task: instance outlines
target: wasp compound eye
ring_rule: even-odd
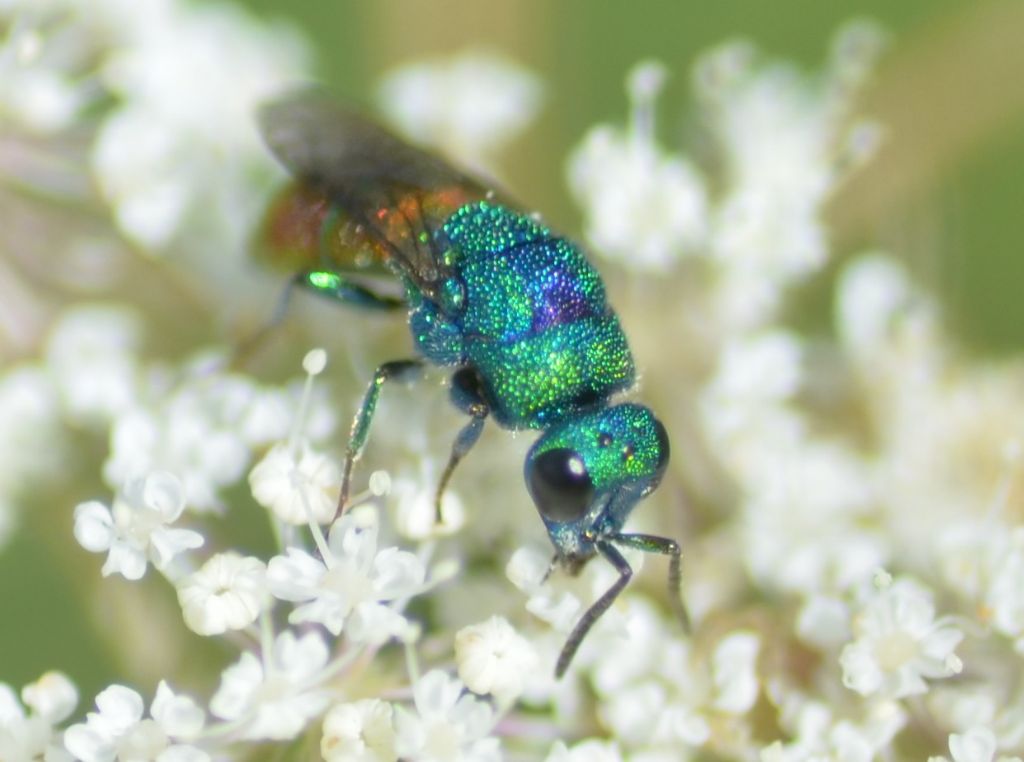
[[[580,456],[573,449],[557,448],[542,452],[532,462],[527,474],[527,486],[540,513],[546,520],[560,523],[578,520],[585,515],[592,501],[594,493],[593,483]]]

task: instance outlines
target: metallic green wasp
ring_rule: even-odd
[[[452,368],[451,399],[470,419],[457,435],[436,493],[437,506],[456,466],[477,441],[488,417],[508,429],[537,429],[541,434],[526,457],[525,482],[555,548],[554,562],[574,574],[590,559],[600,554],[618,570],[619,579],[582,615],[559,656],[555,675],[562,676],[587,632],[627,584],[633,572],[619,549],[625,547],[670,555],[670,596],[685,626],[687,615],[680,599],[680,547],[671,539],[621,531],[634,506],[658,486],[670,457],[666,429],[646,406],[611,401],[636,381],[633,359],[616,314],[608,304],[602,280],[578,248],[438,158],[406,144],[377,125],[308,91],[272,102],[260,115],[266,144],[296,179],[279,197],[268,215],[267,235],[275,260],[295,272],[294,284],[340,303],[369,309],[406,310],[417,357],[384,363],[377,369],[354,420],[346,454],[338,513],[346,506],[353,465],[365,445],[381,389],[388,380],[413,378],[428,363]],[[366,276],[390,274],[400,281],[405,296],[389,295],[371,287]]]

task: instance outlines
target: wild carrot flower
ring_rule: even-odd
[[[224,315],[266,315],[271,292],[242,257],[279,172],[260,140],[253,114],[260,103],[311,70],[306,45],[293,30],[225,3],[7,0],[0,8],[0,354],[20,357],[0,374],[0,548],[51,504],[46,532],[78,540],[68,557],[84,575],[83,610],[108,626],[119,673],[75,714],[79,691],[67,676],[50,672],[20,691],[0,682],[0,759],[203,760],[243,758],[266,745],[341,760],[678,760],[1013,760],[1023,750],[1024,537],[1020,525],[1021,362],[981,362],[957,350],[945,331],[940,304],[892,252],[873,249],[838,260],[825,207],[885,134],[854,108],[884,39],[871,23],[844,25],[817,72],[765,58],[749,43],[731,41],[702,55],[690,75],[647,60],[626,74],[627,114],[581,131],[566,163],[567,191],[579,206],[587,249],[631,285],[618,302],[648,394],[659,403],[674,449],[662,487],[622,530],[670,534],[683,542],[682,587],[694,627],[684,633],[667,598],[668,559],[628,551],[632,583],[593,627],[561,681],[551,673],[569,632],[620,575],[598,558],[573,575],[556,567],[521,480],[528,435],[483,441],[452,481],[437,513],[435,490],[460,421],[432,377],[414,394],[388,386],[352,477],[349,505],[336,517],[349,420],[377,363],[386,332],[347,316],[292,323],[289,347],[345,342],[343,352],[308,351],[297,379],[267,350],[257,359],[215,342]],[[491,168],[542,106],[540,79],[504,57],[477,52],[391,70],[378,89],[382,109],[397,130],[437,148],[471,171]],[[691,142],[658,128],[668,81],[693,91]],[[792,318],[795,291],[813,279],[833,310],[813,332]]]

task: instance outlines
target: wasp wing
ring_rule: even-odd
[[[287,95],[264,106],[259,113],[260,128],[269,149],[299,181],[301,193],[320,195],[343,217],[340,233],[341,248],[381,259],[406,277],[427,297],[433,297],[449,272],[438,249],[435,232],[451,214],[464,204],[493,196],[485,186],[457,170],[439,158],[406,143],[378,125],[355,112],[336,105],[317,90],[304,90]]]

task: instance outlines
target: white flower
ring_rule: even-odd
[[[962,734],[950,734],[948,743],[954,762],[992,762],[996,749],[996,741],[994,735],[990,729],[983,727],[974,727]]]
[[[430,487],[436,485],[439,474],[431,461],[425,459],[419,469],[410,476],[393,477],[388,490],[390,501],[394,506],[394,526],[401,535],[411,540],[422,540],[440,535],[450,535],[460,530],[466,523],[466,509],[461,499],[453,489],[447,489],[442,497],[441,508],[441,522],[438,524],[435,496]]]
[[[797,592],[843,591],[870,578],[871,572],[886,560],[888,548],[886,535],[865,520],[873,506],[872,482],[868,470],[856,453],[842,444],[810,439],[772,442],[759,436],[750,444],[742,472],[747,494],[744,501],[742,531],[751,572],[758,584]]]
[[[291,623],[318,622],[336,636],[345,626],[351,639],[361,642],[382,642],[391,637],[407,637],[412,635],[411,625],[400,613],[385,604],[423,592],[426,569],[414,554],[394,548],[386,548],[378,552],[377,543],[378,527],[376,511],[368,507],[357,507],[346,512],[333,526],[329,535],[327,556],[322,560],[294,547],[288,548],[285,556],[274,557],[268,564],[268,581],[271,593],[280,599],[300,602],[288,618]]]
[[[882,701],[870,706],[865,716],[855,721],[835,717],[831,706],[796,695],[788,707],[783,707],[782,722],[794,739],[789,743],[776,742],[761,751],[762,762],[807,762],[811,760],[826,760],[838,762],[871,762],[890,744],[896,735],[907,723],[908,715],[896,701]]]
[[[272,448],[250,472],[249,483],[256,501],[273,512],[282,521],[295,525],[303,525],[313,521],[322,524],[330,522],[335,515],[341,476],[336,459],[312,450],[305,441],[297,447],[282,443]]]
[[[618,741],[627,747],[666,752],[699,748],[709,742],[715,724],[729,717],[740,717],[751,709],[761,689],[756,669],[760,640],[753,632],[739,631],[729,633],[718,642],[709,657],[695,655],[690,644],[678,637],[675,622],[660,615],[644,601],[635,597],[627,602],[626,633],[603,642],[592,671],[593,687],[601,699],[598,709],[599,716]]]
[[[133,353],[138,348],[140,328],[138,316],[127,309],[97,304],[77,306],[64,312],[52,332],[47,345],[47,364],[57,386],[67,416],[73,421],[105,423],[129,407],[137,396],[137,362]]]
[[[986,595],[986,603],[992,614],[992,622],[995,629],[1009,636],[1017,639],[1019,649],[1024,650],[1024,580],[1024,528],[1018,527],[1009,535],[1009,547],[995,560],[991,582]],[[987,548],[991,548],[995,543],[990,541]]]
[[[181,552],[200,547],[204,538],[198,532],[170,527],[180,516],[186,504],[180,480],[174,475],[164,472],[155,472],[143,478],[129,481],[120,496],[116,497],[111,509],[96,501],[79,504],[75,510],[75,537],[84,548],[92,552],[109,552],[102,570],[104,577],[117,572],[131,580],[141,579],[150,561],[161,571],[166,571],[172,560]]]
[[[934,619],[934,608],[929,591],[909,579],[902,579],[878,591],[855,617],[853,627],[856,639],[844,647],[840,657],[844,685],[864,696],[878,694],[886,697],[897,698],[926,692],[928,688],[925,679],[948,677],[959,672],[961,667],[954,650],[964,634],[946,621]]]
[[[886,558],[885,535],[863,519],[876,507],[875,482],[870,465],[849,443],[812,437],[815,422],[798,407],[797,393],[813,385],[813,377],[805,359],[806,349],[795,334],[778,330],[757,330],[728,339],[721,349],[718,369],[701,396],[701,411],[706,430],[722,461],[741,490],[743,520],[739,526],[746,546],[744,556],[757,583],[808,593],[843,590],[870,575]]]
[[[255,621],[268,601],[265,564],[257,558],[245,557],[232,552],[214,555],[197,571],[180,582],[178,586],[178,596],[186,624],[196,633],[209,636],[243,628]]]
[[[502,703],[509,703],[523,692],[524,685],[538,666],[538,657],[530,643],[516,632],[504,617],[494,616],[484,622],[465,627],[457,632],[455,638],[455,655],[459,676],[468,688],[478,694],[493,693]]]
[[[633,109],[632,128],[627,132],[608,126],[600,126],[591,130],[570,157],[568,167],[569,186],[586,214],[586,236],[597,251],[634,269],[667,269],[682,256],[693,252],[703,245],[706,233],[707,203],[703,180],[691,163],[682,158],[665,153],[654,141],[654,102],[660,86],[644,87],[657,64],[642,64],[631,73]]]
[[[743,520],[739,526],[745,546],[744,555],[757,584],[802,592],[840,591],[865,578],[885,560],[884,534],[863,520],[875,505],[875,485],[868,462],[846,442],[812,438],[814,422],[797,406],[797,393],[811,385],[810,369],[806,368],[805,349],[795,334],[778,330],[757,330],[728,339],[721,349],[717,371],[703,392],[700,407],[707,435],[740,491]]]
[[[909,305],[913,293],[904,268],[895,260],[880,254],[869,254],[858,257],[843,268],[836,289],[836,323],[842,340],[855,356],[869,363],[877,356],[879,347],[887,343],[894,322]]]
[[[45,759],[49,762],[61,762],[69,758],[64,753],[59,733],[54,728],[72,713],[78,700],[77,690],[66,676],[58,672],[45,673],[36,683],[25,686],[22,692],[23,705],[31,710],[27,713],[9,685],[0,682],[0,760],[11,761]]]
[[[731,44],[712,52],[699,64],[698,78],[711,115],[716,119],[716,137],[720,138],[735,190],[726,205],[750,203],[765,204],[764,212],[770,211],[785,217],[788,213],[806,217],[806,223],[815,226],[808,234],[810,239],[820,238],[820,224],[812,215],[835,179],[834,148],[841,135],[843,112],[826,97],[828,88],[799,75],[795,70],[778,65],[755,70],[750,67],[753,57],[748,45]],[[745,235],[730,240],[744,245],[728,246],[721,254],[730,251],[747,259],[779,257],[778,265],[798,272],[820,264],[824,252],[809,240],[810,247],[761,250]],[[758,217],[758,224],[769,223],[768,217]],[[773,242],[771,237],[760,238],[761,243]],[[778,228],[779,233],[786,234],[786,228]]]
[[[606,590],[614,581],[616,574],[607,564],[590,563],[577,575],[568,575],[551,569],[551,553],[533,546],[526,546],[516,550],[510,558],[505,570],[507,578],[521,591],[528,596],[526,607],[528,612],[546,622],[559,632],[568,633],[574,625],[583,607],[583,601],[589,601]],[[606,623],[613,621],[616,617],[613,609],[599,621]]]
[[[790,399],[798,392],[804,382],[802,345],[794,335],[781,331],[751,333],[731,339],[721,348],[718,369],[704,391],[702,405],[708,427],[716,439],[727,439],[731,445],[737,435],[749,438],[760,433],[761,429],[795,425],[779,411],[778,406]],[[745,449],[730,454],[742,469]]]
[[[743,714],[750,710],[753,706],[758,694],[759,686],[756,669],[757,658],[760,650],[760,639],[755,633],[739,631],[729,634],[720,641],[712,656],[712,674],[716,695],[712,703],[716,709],[729,714]]]
[[[323,758],[329,762],[395,762],[397,758],[395,750],[395,732],[393,724],[393,708],[389,703],[376,699],[364,699],[356,702],[336,705],[329,710],[324,719],[323,732],[320,747]]]
[[[502,759],[498,739],[487,737],[496,720],[490,705],[465,692],[461,682],[438,670],[432,670],[416,682],[413,691],[416,714],[412,714],[401,707],[396,707],[396,751],[400,757],[409,757],[420,762],[490,762]]]
[[[991,596],[994,577],[999,574],[1001,565],[1012,556],[1011,550],[1015,533],[1003,524],[986,519],[978,520],[974,517],[945,525],[939,535],[935,544],[935,551],[944,582],[954,591],[972,601],[981,601]],[[985,605],[999,607],[998,594],[994,599],[990,598]],[[1012,595],[1003,602],[1012,600],[1013,589],[1003,589]]]
[[[988,727],[976,726],[961,734],[950,734],[948,744],[954,762],[1010,762],[1020,762],[1021,758],[1017,756],[996,756],[997,742],[995,735]]]
[[[0,19],[9,30],[0,59],[0,118],[26,129],[41,134],[55,133],[69,126],[88,99],[88,88],[80,82],[78,67],[83,63],[84,51],[52,44],[52,37],[60,31],[60,15],[42,4],[24,4],[20,7],[0,3]]]
[[[261,659],[251,652],[245,652],[238,661],[223,672],[220,686],[210,702],[211,713],[223,719],[244,724],[242,737],[254,740],[287,740],[295,737],[327,707],[329,695],[318,687],[318,679],[328,662],[329,654],[326,643],[317,632],[309,632],[299,637],[289,630],[276,637],[270,652]]]
[[[514,64],[494,54],[470,51],[452,58],[431,63],[420,63],[399,69],[387,75],[380,86],[378,99],[383,109],[400,130],[415,141],[435,145],[460,162],[486,166],[490,157],[520,132],[533,120],[541,101],[541,86],[536,77]]]
[[[76,706],[78,699],[77,689],[67,676],[60,672],[52,671],[44,674],[34,683],[28,685],[23,688],[22,695],[25,705],[32,709],[36,714],[54,724],[61,722],[69,716]]]
[[[963,731],[976,726],[995,727],[997,714],[1000,710],[1013,712],[1015,708],[1012,703],[1006,704],[990,692],[985,684],[981,683],[970,688],[951,682],[934,686],[927,695],[927,706],[937,725]]]
[[[168,389],[158,386],[146,394],[153,400],[142,402],[118,415],[111,429],[111,452],[104,466],[104,477],[108,484],[116,484],[156,469],[168,470],[181,475],[190,510],[209,511],[221,508],[220,490],[237,482],[243,475],[252,457],[252,449],[270,443],[255,437],[268,435],[278,438],[286,432],[277,429],[284,422],[272,411],[279,409],[278,393],[259,388],[252,380],[236,375],[211,375],[186,368],[195,376]],[[275,419],[276,425],[267,426],[267,414]]]
[[[586,739],[575,744],[571,747],[567,747],[564,741],[556,741],[544,762],[623,762],[623,757],[615,743],[594,739]]]
[[[851,638],[849,606],[838,597],[817,593],[806,598],[798,616],[796,624],[796,633],[805,641],[822,649],[837,649]]]
[[[81,762],[108,762],[115,759],[130,762],[137,760],[153,760],[181,762],[207,762],[210,758],[206,752],[185,742],[195,739],[203,728],[205,717],[201,708],[191,698],[174,694],[165,682],[161,680],[150,711],[151,719],[143,719],[144,706],[141,696],[132,689],[114,684],[96,696],[96,706],[99,711],[87,714],[86,723],[70,726],[65,734],[65,746]]]
[[[716,211],[711,236],[711,250],[723,271],[720,298],[723,314],[732,325],[747,326],[762,323],[775,312],[783,287],[821,267],[829,254],[820,211],[829,191],[845,176],[842,171],[854,146],[871,143],[853,139],[870,131],[862,125],[849,126],[847,112],[854,90],[877,52],[878,44],[867,44],[873,33],[864,25],[842,31],[836,46],[849,52],[821,82],[798,74],[794,69],[780,65],[754,68],[751,46],[740,43],[728,44],[706,55],[698,67],[696,80],[704,100],[704,108],[728,175],[726,192]],[[856,46],[841,42],[855,36],[864,43]],[[865,152],[857,148],[857,161],[862,160]]]
[[[117,97],[118,106],[103,123],[93,153],[93,168],[103,192],[112,205],[119,225],[130,238],[149,247],[163,247],[183,230],[203,228],[210,240],[197,242],[238,247],[259,203],[260,183],[251,182],[267,171],[269,160],[257,137],[252,116],[256,106],[302,75],[306,56],[300,41],[282,29],[272,30],[233,5],[188,6],[170,2],[146,4],[149,11],[137,26],[121,21],[121,43],[110,51],[102,71],[105,86]],[[205,221],[207,225],[181,225],[187,214]],[[114,24],[119,4],[112,4],[110,21]]]

